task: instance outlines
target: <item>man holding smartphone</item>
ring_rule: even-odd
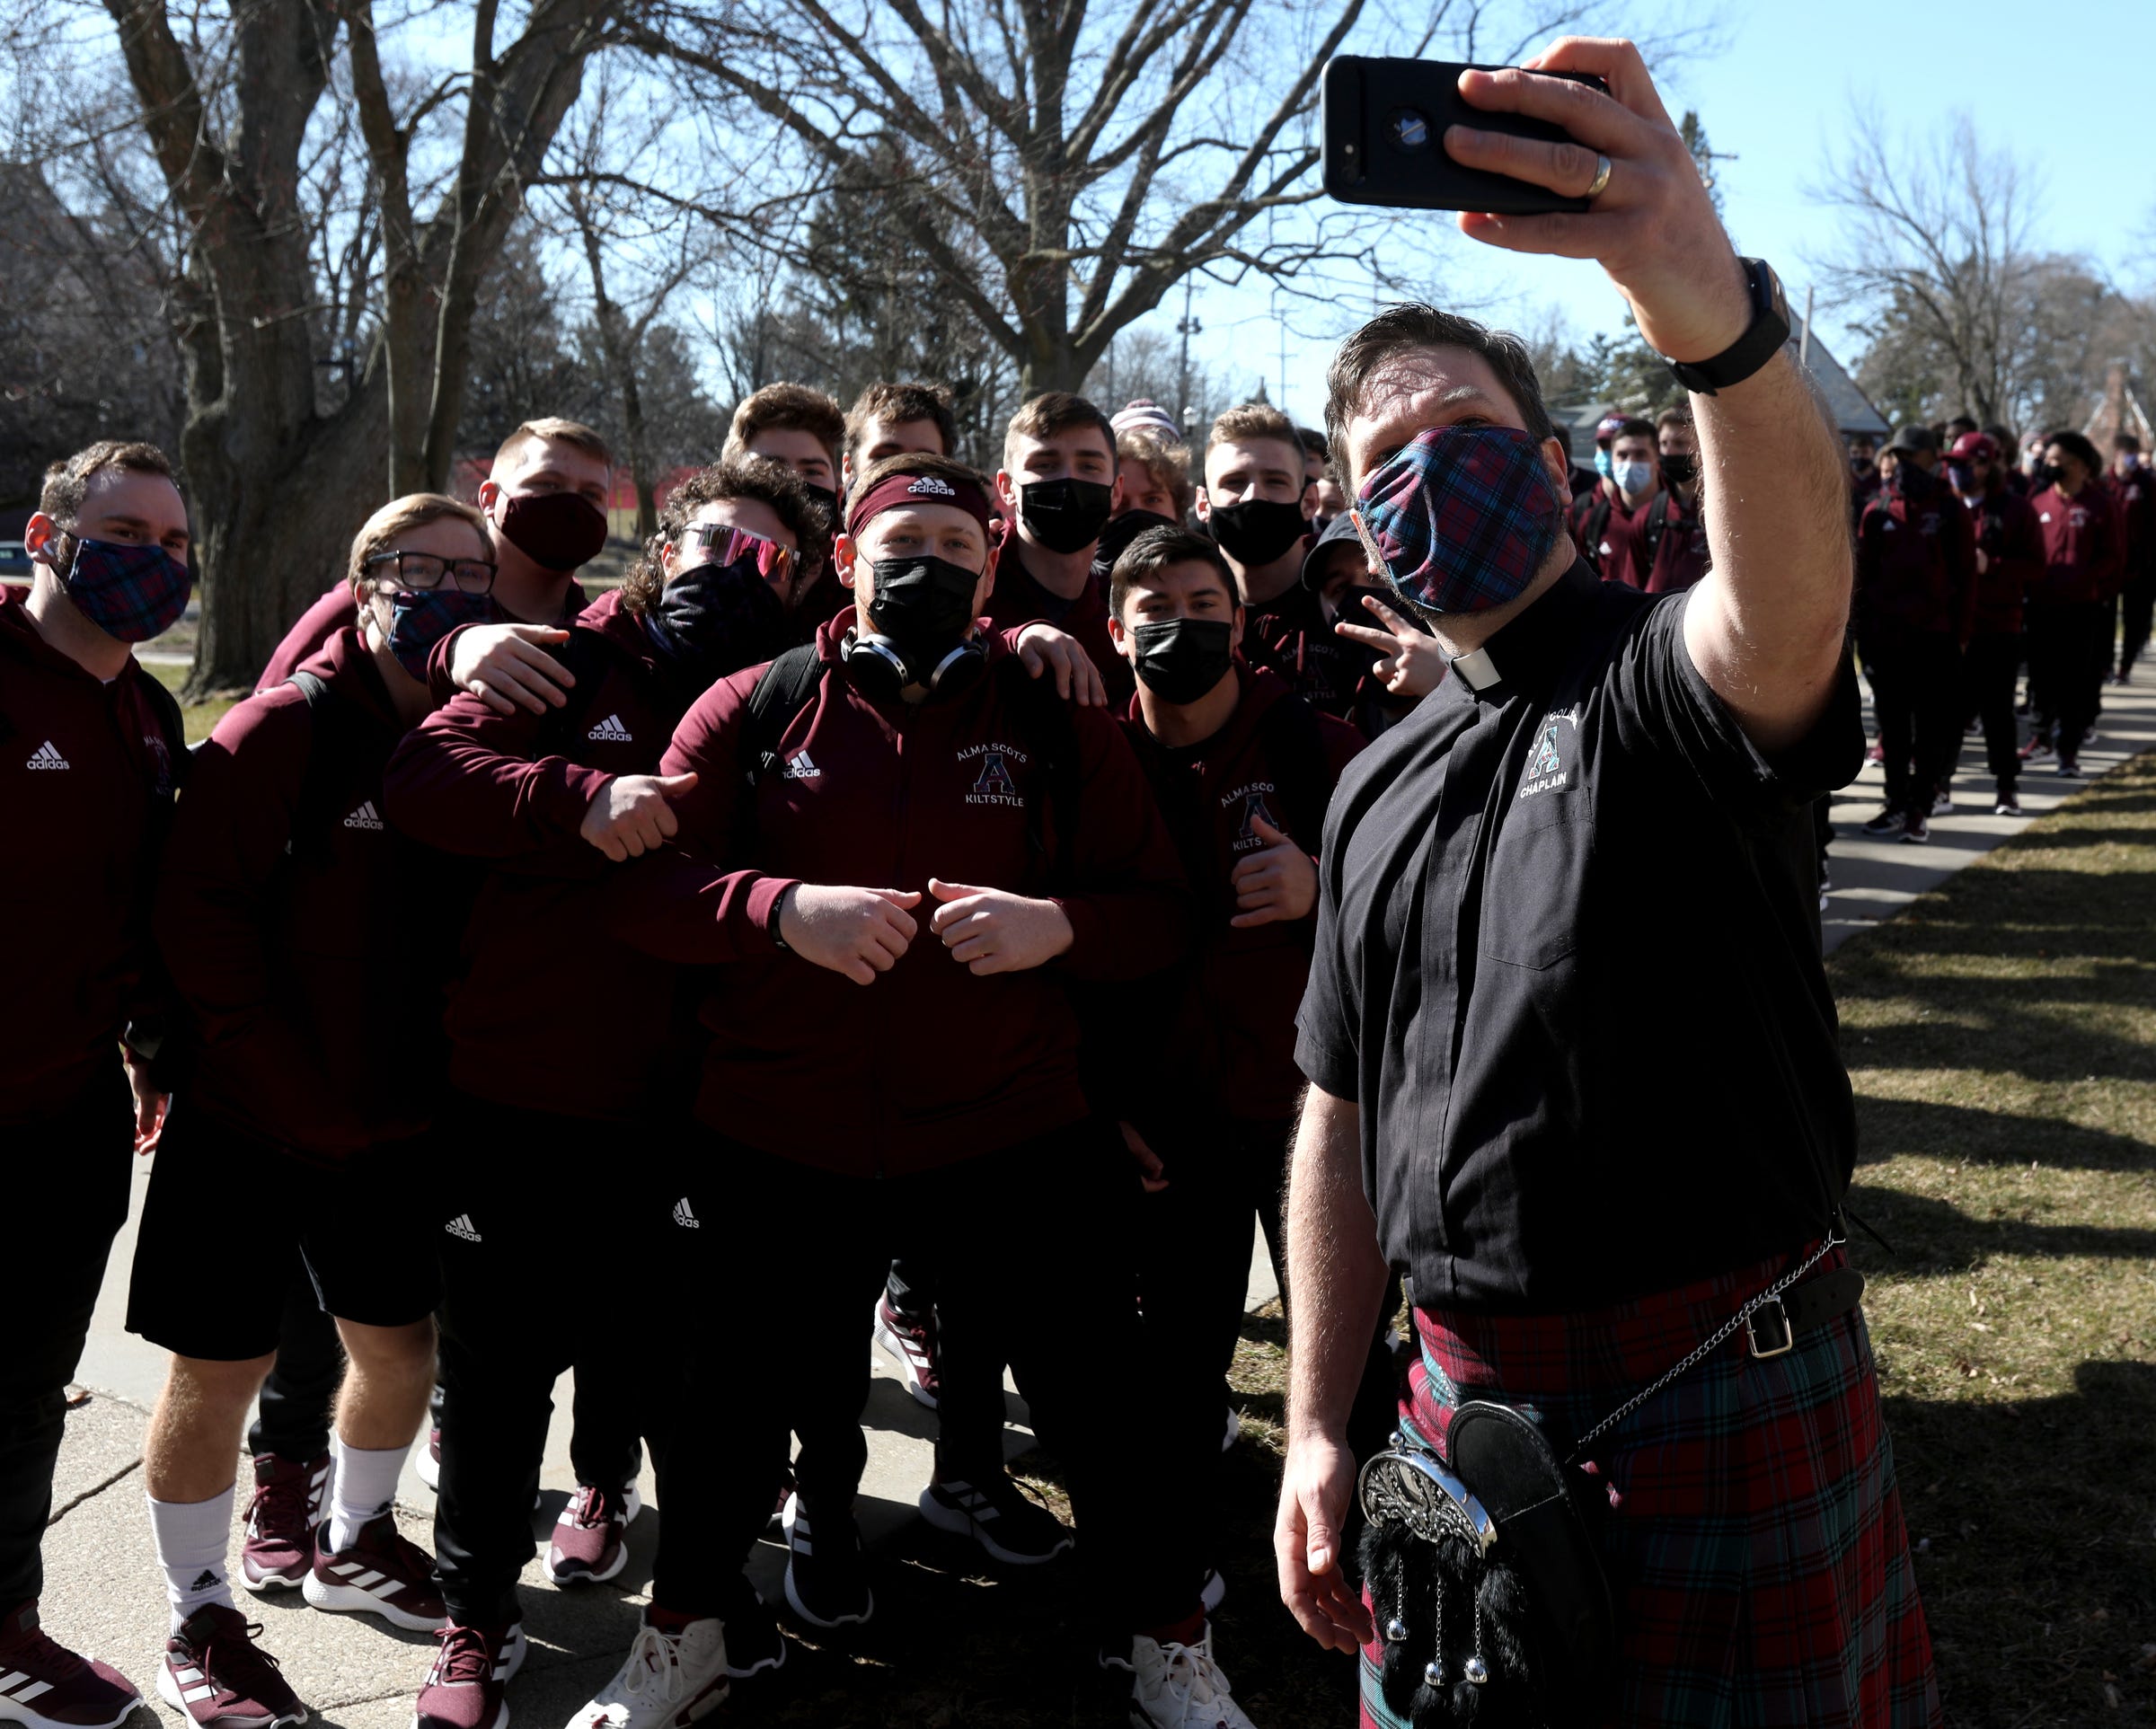
[[[1586,1540],[1614,1601],[1614,1656],[1592,1671],[1595,1722],[1932,1725],[1940,1713],[1867,1337],[1841,1251],[1854,1115],[1818,948],[1810,800],[1855,775],[1864,744],[1844,640],[1851,580],[1843,462],[1832,428],[1786,348],[1788,313],[1771,269],[1737,257],[1633,46],[1566,38],[1524,70],[1462,71],[1458,90],[1473,107],[1560,127],[1558,143],[1455,125],[1442,138],[1449,157],[1576,202],[1559,215],[1461,214],[1462,232],[1507,250],[1598,260],[1630,303],[1639,331],[1692,393],[1714,568],[1686,593],[1658,597],[1595,579],[1564,530],[1564,465],[1530,360],[1517,340],[1424,305],[1392,308],[1345,341],[1330,371],[1327,429],[1374,568],[1428,619],[1454,674],[1345,772],[1327,821],[1312,966],[1296,1055],[1309,1079],[1290,1175],[1290,1438],[1276,1545],[1284,1599],[1312,1637],[1364,1654],[1364,1724],[1392,1726],[1494,1684],[1533,1685],[1465,1603],[1372,1606],[1348,1583],[1340,1552],[1356,1476],[1345,1425],[1390,1266],[1407,1275],[1418,1341],[1401,1428],[1417,1451],[1445,1453],[1454,1409],[1476,1398],[1529,1412],[1555,1455],[1595,1463],[1613,1504]],[[1699,1029],[1683,1087],[1588,1030],[1667,1013]],[[1630,892],[1674,848],[1694,863],[1679,917],[1641,918]],[[1604,92],[1533,73],[1599,74]]]

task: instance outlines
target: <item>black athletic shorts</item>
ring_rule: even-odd
[[[128,1299],[127,1329],[176,1354],[208,1361],[239,1362],[275,1354],[293,1274],[304,1269],[323,1310],[338,1319],[384,1328],[408,1325],[431,1315],[441,1296],[435,1239],[442,1228],[433,1192],[431,1135],[367,1149],[334,1169],[314,1166],[188,1107],[176,1099],[156,1151],[139,1227]]]

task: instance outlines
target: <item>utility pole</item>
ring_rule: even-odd
[[[1189,337],[1202,329],[1202,324],[1192,316],[1193,278],[1187,276],[1185,281],[1185,304],[1183,316],[1177,325],[1180,339],[1179,366],[1179,392],[1178,418],[1187,425],[1190,424]]]

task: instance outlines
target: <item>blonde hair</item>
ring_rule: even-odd
[[[543,417],[521,423],[505,439],[493,457],[493,466],[497,468],[520,455],[526,445],[533,442],[562,444],[579,451],[611,468],[614,463],[609,447],[600,434],[588,426],[561,417]]]
[[[1286,414],[1269,404],[1246,403],[1226,410],[1213,423],[1206,446],[1207,453],[1224,443],[1265,439],[1283,443],[1296,454],[1296,466],[1301,467],[1303,446],[1297,428]]]
[[[1173,504],[1170,516],[1180,521],[1190,507],[1194,490],[1189,474],[1190,456],[1187,445],[1164,442],[1147,432],[1127,429],[1117,437],[1118,466],[1131,465],[1143,469],[1153,485],[1167,491]]]
[[[484,515],[473,507],[440,494],[423,492],[402,496],[378,508],[361,527],[352,544],[347,575],[356,604],[363,603],[362,586],[367,579],[367,561],[378,553],[393,550],[396,539],[409,530],[454,517],[471,525],[483,551],[490,555],[491,544]]]

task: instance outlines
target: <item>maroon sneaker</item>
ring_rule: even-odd
[[[234,1608],[212,1602],[198,1609],[168,1640],[156,1686],[162,1699],[201,1726],[226,1725],[228,1729],[274,1729],[275,1725],[305,1724],[310,1713],[281,1675],[277,1660],[254,1642],[261,1626],[247,1622]]]
[[[633,1483],[623,1495],[580,1484],[557,1519],[548,1552],[545,1571],[557,1586],[605,1582],[619,1575],[626,1564],[625,1530],[641,1510],[642,1503]]]
[[[915,1319],[894,1309],[887,1294],[878,1299],[872,1337],[879,1345],[897,1361],[908,1392],[918,1403],[930,1409],[937,1409],[941,1394],[933,1319]]]
[[[257,1593],[301,1586],[312,1565],[314,1531],[330,1472],[331,1460],[326,1453],[303,1464],[265,1453],[254,1459],[255,1490],[246,1510],[241,1569],[245,1586]]]
[[[58,1645],[41,1630],[35,1600],[23,1602],[0,1621],[0,1721],[20,1724],[30,1729],[112,1729],[143,1701],[135,1687],[110,1665],[84,1658]]]
[[[418,1698],[412,1729],[507,1729],[509,1716],[505,1688],[525,1661],[526,1643],[520,1622],[489,1628],[470,1627],[452,1621],[439,1632],[440,1649]]]
[[[377,1613],[395,1626],[413,1631],[437,1631],[447,1624],[447,1612],[432,1557],[399,1533],[393,1514],[384,1513],[362,1527],[354,1543],[341,1552],[329,1549],[331,1525],[326,1520],[317,1531],[312,1566],[301,1588],[307,1602],[315,1608],[333,1611]]]

